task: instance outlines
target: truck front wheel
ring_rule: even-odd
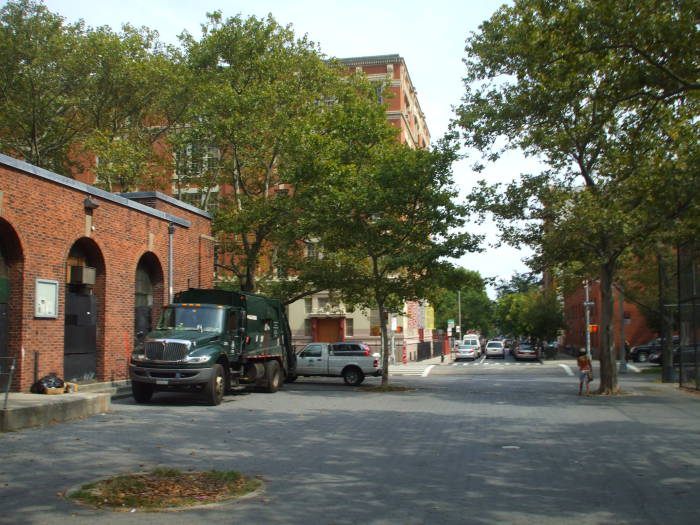
[[[364,375],[362,371],[356,367],[352,366],[347,368],[343,372],[343,377],[344,381],[347,385],[354,386],[359,386],[364,380]]]
[[[212,370],[212,375],[210,381],[204,385],[204,398],[209,405],[215,406],[220,404],[223,399],[226,387],[225,374],[223,368],[220,364],[215,364]]]
[[[152,384],[133,381],[131,382],[132,389],[132,393],[133,397],[137,403],[146,403],[150,401],[152,397],[154,390],[154,385]]]
[[[274,393],[278,391],[282,383],[281,372],[279,362],[273,360],[265,362],[265,375],[266,383],[265,381],[264,391],[268,393]]]

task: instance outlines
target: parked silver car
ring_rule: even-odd
[[[469,359],[476,360],[479,356],[479,348],[472,345],[467,345],[461,344],[456,348],[454,357],[455,361],[462,359]]]
[[[505,359],[505,347],[503,341],[497,340],[492,340],[487,342],[485,352],[486,358],[495,357],[500,357],[501,359]]]

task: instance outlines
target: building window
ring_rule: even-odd
[[[197,144],[188,144],[175,153],[175,173],[177,177],[189,177],[202,175],[206,173],[215,171],[219,168],[220,152],[219,148],[208,146],[204,146]]]
[[[317,297],[318,310],[321,311],[325,309],[329,302],[329,298],[327,297],[319,297],[318,299]]]
[[[384,91],[384,86],[382,82],[374,82],[375,96],[376,94],[377,103],[381,105],[384,103],[383,93]]]
[[[310,319],[305,319],[304,324],[304,336],[311,337],[312,335],[312,320]]]
[[[349,337],[355,336],[354,335],[354,319],[350,318],[346,318],[345,321],[345,335]]]
[[[304,301],[305,313],[307,313],[307,314],[312,312],[312,298],[305,298]]]

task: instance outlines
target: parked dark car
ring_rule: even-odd
[[[681,353],[683,354],[684,363],[693,363],[695,360],[695,354],[696,350],[694,346],[675,346],[673,349],[673,365],[679,366]],[[661,365],[663,364],[663,350],[661,349],[649,355],[648,362]]]
[[[627,357],[628,361],[645,362],[649,361],[649,357],[654,353],[662,351],[663,343],[663,338],[656,338],[642,345],[633,346],[630,350]],[[673,345],[679,345],[679,340],[678,336],[673,336]]]

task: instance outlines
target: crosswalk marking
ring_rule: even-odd
[[[548,363],[537,362],[518,362],[500,361],[498,362],[481,360],[469,362],[456,362],[440,364],[431,364],[411,363],[404,365],[395,365],[389,367],[389,375],[423,377],[428,377],[431,372],[436,366],[463,367],[472,367],[479,366],[494,369],[498,367],[512,366],[531,367],[548,365]],[[551,363],[549,367],[555,366],[562,368],[567,375],[574,375],[572,370],[568,365]]]
[[[502,362],[480,361],[474,362],[467,362],[463,363],[455,362],[451,363],[449,366],[511,366],[540,366],[543,364],[540,362],[527,362],[529,363],[521,362]]]

